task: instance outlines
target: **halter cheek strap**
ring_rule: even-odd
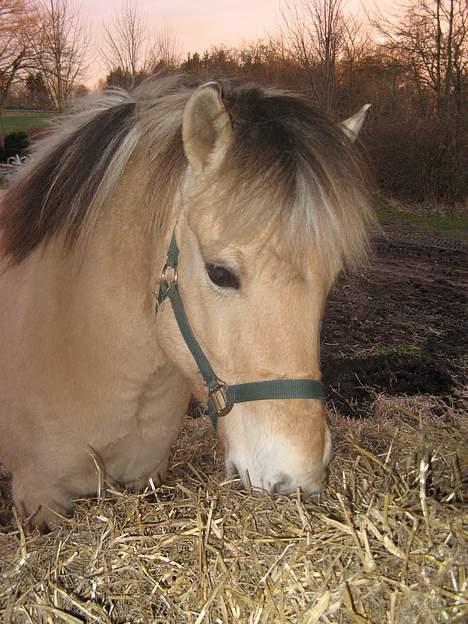
[[[185,311],[178,287],[178,263],[179,251],[174,232],[171,239],[166,262],[161,277],[157,299],[156,310],[166,298],[170,300],[172,307],[180,332],[198,367],[208,391],[208,400],[207,404],[210,418],[215,431],[217,427],[217,419],[229,413],[236,403],[260,400],[295,399],[306,399],[325,400],[324,386],[320,381],[308,379],[277,379],[229,385],[218,378],[194,335]]]

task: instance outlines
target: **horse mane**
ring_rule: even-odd
[[[305,97],[278,90],[222,81],[224,103],[233,123],[233,141],[220,167],[206,183],[220,185],[218,215],[229,222],[228,233],[231,238],[252,236],[260,228],[276,226],[293,253],[300,254],[313,240],[332,272],[363,257],[366,250],[368,225],[372,218],[361,164],[351,143],[339,126],[317,110]],[[199,83],[184,75],[151,78],[130,94],[115,89],[97,98],[88,98],[86,108],[64,119],[58,128],[39,144],[30,161],[15,177],[4,197],[1,221],[6,255],[14,263],[19,263],[41,244],[57,236],[63,236],[66,247],[71,248],[83,237],[90,235],[104,204],[116,189],[133,153],[138,149],[148,160],[147,204],[155,207],[151,222],[158,228],[166,219],[187,166],[183,149],[181,128],[185,103]]]
[[[64,232],[68,244],[74,242],[87,219],[103,202],[111,185],[106,174],[110,170],[122,172],[136,141],[135,133],[129,132],[136,104],[123,94],[114,93],[101,100],[93,102],[93,107],[65,120],[43,140],[38,142],[38,148],[33,154],[30,162],[17,173],[4,198],[4,211],[2,218],[7,253],[16,262],[23,260],[43,241]]]

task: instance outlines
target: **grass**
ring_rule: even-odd
[[[409,228],[415,231],[441,234],[459,238],[468,238],[468,215],[465,208],[465,215],[460,212],[454,213],[444,213],[436,212],[433,206],[413,206],[407,205],[391,200],[382,197],[377,208],[377,213],[380,221],[387,224],[402,223],[407,224]]]
[[[6,135],[12,132],[21,131],[27,132],[34,129],[46,127],[53,116],[53,113],[45,112],[15,112],[3,111],[0,116],[0,134]]]

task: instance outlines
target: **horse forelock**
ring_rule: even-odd
[[[249,87],[225,91],[224,99],[233,124],[233,139],[221,166],[207,181],[206,188],[217,187],[209,210],[217,210],[217,218],[223,221],[228,243],[237,240],[251,240],[265,233],[275,239],[275,245],[283,247],[290,260],[301,269],[310,261],[310,252],[317,253],[321,259],[324,272],[332,279],[343,266],[355,266],[366,257],[368,249],[368,229],[373,220],[364,165],[353,146],[340,127],[317,109],[305,97],[273,89],[269,90]]]
[[[233,125],[232,142],[219,168],[208,177],[207,184],[219,190],[204,209],[215,210],[224,221],[227,241],[254,236],[271,228],[280,233],[279,240],[298,261],[307,257],[307,250],[314,244],[332,274],[344,264],[353,264],[365,254],[367,226],[371,216],[360,165],[350,142],[338,126],[318,111],[303,97],[272,89],[262,89],[253,85],[237,86],[223,81],[223,100]],[[103,205],[116,189],[132,155],[138,148],[148,202],[153,211],[151,223],[157,230],[166,222],[187,165],[183,148],[181,128],[184,108],[197,83],[181,75],[147,81],[130,96],[122,92],[113,92],[91,102],[87,109],[71,117],[41,145],[31,161],[13,182],[5,197],[6,209],[1,219],[7,255],[18,263],[40,244],[61,234],[69,248],[92,232]]]

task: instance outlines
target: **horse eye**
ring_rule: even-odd
[[[240,287],[240,282],[238,276],[230,270],[220,265],[210,264],[206,265],[207,272],[211,281],[217,286],[223,288],[230,288],[238,290]]]

